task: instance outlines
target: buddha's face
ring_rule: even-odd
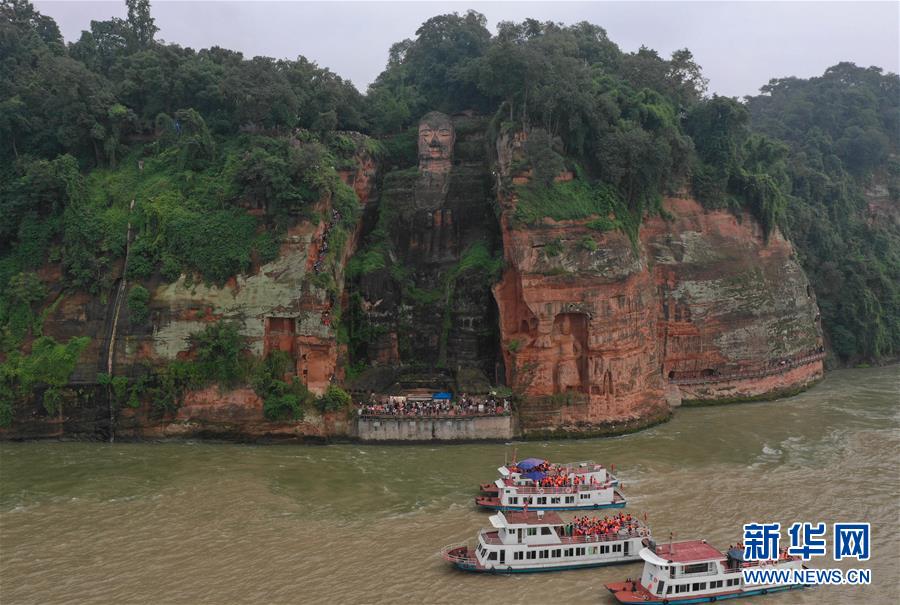
[[[455,134],[450,118],[443,114],[432,112],[424,117],[419,126],[418,150],[420,162],[425,163],[441,160],[447,160],[451,159],[455,138]]]

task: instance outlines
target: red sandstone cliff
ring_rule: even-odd
[[[501,196],[503,243],[507,269],[494,290],[499,309],[502,346],[509,384],[524,395],[519,418],[524,432],[548,430],[603,430],[642,425],[668,416],[669,406],[682,400],[709,401],[773,396],[804,387],[822,376],[821,333],[815,299],[791,246],[776,230],[766,241],[757,222],[748,214],[704,210],[695,200],[670,198],[664,201],[664,217],[646,219],[634,244],[620,232],[599,232],[587,226],[588,220],[558,222],[548,219],[532,226],[515,222],[516,189],[509,186]],[[509,173],[522,137],[501,138],[498,144],[501,178],[514,185],[528,183],[528,173]]]

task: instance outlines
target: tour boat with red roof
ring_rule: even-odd
[[[678,605],[710,602],[802,588],[803,584],[780,583],[744,585],[742,570],[753,567],[763,570],[798,570],[805,569],[800,558],[788,555],[783,551],[777,560],[765,561],[744,561],[742,548],[731,548],[724,554],[703,540],[686,541],[657,545],[649,538],[638,555],[644,560],[644,568],[639,580],[607,584],[606,587],[620,603],[659,603]]]
[[[552,464],[542,459],[531,458],[498,468],[500,477],[491,484],[480,485],[483,494],[475,498],[476,505],[489,509],[514,511],[537,510],[578,510],[625,507],[627,501],[617,487],[619,482],[604,466],[590,461],[565,464]]]
[[[459,569],[472,572],[509,573],[543,572],[592,567],[637,561],[643,540],[650,536],[650,531],[644,523],[631,515],[619,514],[612,517],[594,517],[580,516],[566,523],[556,512],[530,511],[526,512],[500,512],[490,517],[492,528],[480,530],[474,550],[464,543],[442,548],[441,556]]]

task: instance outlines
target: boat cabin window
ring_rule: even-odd
[[[535,559],[537,555],[537,552],[535,551],[530,551],[528,552],[527,553],[527,559],[532,560],[530,559]]]
[[[497,552],[495,551],[491,551],[488,556],[488,560],[489,560],[493,561],[497,559]]]
[[[567,496],[566,499],[566,503],[569,504],[574,503],[575,499],[574,496]]]
[[[551,554],[551,556],[556,558],[561,557],[561,549],[554,549]]]
[[[600,553],[603,554],[608,554],[610,551],[610,546],[608,545],[604,545],[600,546]]]
[[[732,578],[734,579],[729,579],[726,581],[726,585],[729,586],[735,586],[740,584],[741,579],[739,578]]]
[[[547,502],[547,498],[545,497],[538,497],[537,500],[537,504],[546,504]]]
[[[591,495],[588,493],[583,493],[579,496],[581,500],[586,500],[590,499]]]
[[[720,588],[724,585],[722,580],[717,580],[719,581],[713,581],[708,584],[711,589]]]
[[[683,574],[686,575],[701,573],[707,573],[709,570],[709,564],[705,562],[696,564],[686,565],[683,568]]]
[[[527,535],[529,536],[533,536],[537,535],[537,528],[532,527],[528,527],[530,528],[527,528]]]
[[[560,504],[561,502],[561,498],[559,497],[552,497],[551,500],[551,504]]]
[[[598,552],[598,547],[594,546],[595,547],[590,547],[588,550],[588,554],[591,555],[596,555]]]
[[[512,504],[517,504],[518,502],[518,497],[509,497],[509,503]]]
[[[665,583],[664,581],[660,581],[657,590],[657,595],[661,595],[665,594]]]
[[[576,556],[584,556],[586,551],[587,550],[583,547],[578,547],[580,548],[576,548]]]
[[[550,527],[541,527],[541,535],[552,535],[552,532]]]
[[[698,583],[693,583],[692,586],[692,591],[696,591],[705,590],[706,588],[706,582],[702,582]]]
[[[568,549],[565,549],[564,553],[566,557],[570,557],[573,556],[574,552],[574,549],[570,548],[566,548]]]
[[[524,555],[525,553],[521,551],[517,552],[514,552],[514,560],[522,560],[524,559]]]
[[[547,550],[541,550],[540,553],[540,557],[541,559],[545,559],[548,558],[549,554],[549,551]]]
[[[678,594],[682,593],[687,592],[691,589],[689,584],[680,584],[675,586],[675,593]]]
[[[622,544],[620,543],[618,544],[613,544],[612,547],[612,551],[615,552],[621,552],[622,550]]]

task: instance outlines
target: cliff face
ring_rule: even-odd
[[[314,209],[323,221],[297,220],[285,232],[277,259],[219,285],[193,281],[192,277],[184,274],[173,283],[152,285],[149,323],[132,326],[126,305],[122,305],[113,350],[113,373],[118,376],[139,373],[141,363],[153,365],[190,356],[189,337],[213,321],[226,320],[237,324],[252,353],[260,356],[276,349],[288,353],[293,372],[314,394],[322,394],[332,380],[342,379],[335,319],[342,295],[346,263],[357,243],[361,222],[347,230],[329,196],[318,201]],[[183,405],[174,413],[160,414],[146,401],[137,409],[122,408],[110,416],[102,390],[96,387],[97,373],[106,371],[114,301],[103,302],[87,294],[78,292],[64,296],[44,320],[43,333],[63,342],[74,336],[92,334],[91,345],[83,354],[72,380],[87,397],[70,392],[58,417],[49,418],[39,405],[30,410],[20,409],[11,435],[20,437],[107,434],[111,422],[117,435],[127,437],[211,435],[235,438],[297,438],[347,434],[346,422],[331,415],[308,414],[304,423],[273,423],[264,419],[261,400],[249,387],[221,393],[217,388],[187,393]],[[377,169],[375,158],[366,150],[362,136],[348,133],[358,144],[356,154],[339,175],[354,190],[362,208],[373,199]],[[343,239],[329,237],[336,228],[349,231]],[[115,279],[121,279],[121,263],[115,269]],[[334,284],[332,288],[320,285],[326,282]]]
[[[124,307],[114,344],[114,374],[129,374],[142,362],[154,364],[191,355],[188,336],[220,318],[237,323],[255,355],[284,350],[293,364],[290,373],[319,394],[334,380],[342,382],[348,361],[368,367],[356,386],[375,389],[401,382],[471,391],[504,382],[524,396],[517,412],[523,434],[619,432],[663,420],[679,402],[710,402],[773,396],[800,389],[822,376],[822,338],[815,298],[791,246],[776,229],[766,240],[752,216],[706,210],[689,198],[665,198],[662,217],[646,218],[633,238],[592,219],[526,222],[516,213],[518,187],[528,185],[532,172],[521,168],[522,134],[499,137],[495,194],[481,119],[430,114],[419,128],[419,167],[386,174],[378,187],[376,160],[362,146],[340,176],[355,192],[367,216],[348,229],[328,198],[314,208],[324,221],[296,220],[285,234],[278,259],[220,286],[192,282],[188,275],[153,288],[150,322],[133,326]],[[105,369],[115,303],[73,292],[48,309],[43,333],[61,341],[88,333],[96,334],[72,379],[77,385],[56,416],[48,417],[38,399],[18,409],[13,428],[0,431],[6,437],[64,436],[103,433],[111,423],[120,437],[209,436],[237,438],[314,439],[354,434],[344,414],[310,414],[304,422],[265,421],[261,399],[250,387],[224,392],[215,387],[188,393],[178,411],[160,412],[147,402],[135,409],[123,408],[110,415],[95,377]],[[336,338],[339,309],[350,332],[350,350]],[[506,264],[497,280],[500,247]],[[349,232],[340,240],[330,236],[341,227]],[[562,172],[557,181],[572,181],[574,174]]]
[[[506,271],[494,290],[499,309],[502,345],[508,383],[525,395],[520,418],[523,431],[616,429],[638,426],[664,418],[680,400],[705,401],[768,396],[799,389],[822,375],[821,333],[815,299],[790,245],[776,230],[766,242],[756,221],[746,214],[738,217],[727,211],[705,211],[695,200],[670,198],[664,201],[664,216],[645,220],[635,243],[618,231],[596,231],[589,221],[543,221],[528,226],[516,220],[517,191],[512,186],[502,196],[502,224]],[[498,145],[502,178],[514,184],[527,184],[530,174],[511,172],[522,140],[502,136]]]
[[[767,396],[795,390],[823,376],[822,332],[816,299],[791,245],[776,229],[766,241],[759,225],[749,214],[737,215],[727,211],[705,211],[695,200],[670,198],[663,203],[670,220],[657,217],[644,222],[641,232],[641,243],[652,260],[652,269],[658,292],[658,332],[665,378],[680,388],[684,399],[706,401]]]

